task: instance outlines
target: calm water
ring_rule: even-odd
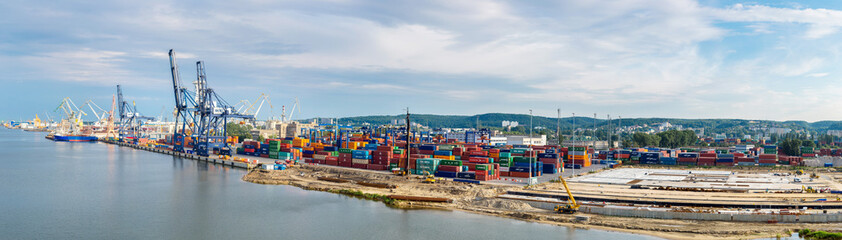
[[[43,138],[44,134],[0,128],[0,232],[1,239],[425,239],[519,239],[528,237],[532,239],[656,239],[648,236],[605,231],[576,229],[459,212],[391,209],[380,203],[320,192],[306,191],[293,187],[250,184],[239,180],[246,171],[99,143],[77,143],[53,142]]]

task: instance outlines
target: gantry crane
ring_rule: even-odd
[[[194,147],[193,151],[197,154],[203,156],[209,156],[211,150],[215,148],[219,149],[221,155],[231,155],[226,142],[227,136],[226,125],[229,118],[254,119],[254,115],[242,114],[224,100],[211,88],[207,84],[204,61],[196,61],[197,79],[194,84],[196,90],[195,94],[182,86],[174,51],[170,49],[169,54],[175,101],[176,106],[175,111],[176,127],[173,140],[175,151],[183,152],[185,145],[185,136],[190,136]],[[179,121],[182,122],[179,128]]]
[[[120,85],[117,85],[117,102],[119,114],[119,118],[118,131],[120,140],[124,140],[129,139],[136,142],[138,138],[145,136],[143,131],[141,129],[144,122],[154,120],[154,118],[141,115],[137,110],[135,103],[133,101],[131,104],[123,98],[122,90]]]

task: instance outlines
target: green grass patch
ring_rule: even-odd
[[[334,193],[341,194],[354,197],[370,200],[380,201],[386,204],[391,206],[396,204],[397,200],[391,198],[385,195],[376,194],[370,193],[365,193],[361,191],[357,190],[339,189],[341,190],[329,190],[328,192]]]
[[[799,233],[799,237],[810,240],[842,240],[842,233],[836,233],[821,231],[813,231],[809,229],[802,229],[797,233]]]

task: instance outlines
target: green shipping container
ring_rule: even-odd
[[[510,158],[512,157],[510,152],[501,152],[499,155],[499,156],[501,159],[504,158]]]
[[[442,160],[438,163],[441,165],[454,166],[461,166],[463,165],[462,161],[456,160]]]
[[[344,148],[340,148],[339,151],[339,153],[352,153],[352,149]]]
[[[510,152],[512,154],[524,154],[526,150],[527,149],[521,149],[517,148],[515,149],[511,149]]]
[[[393,149],[393,154],[399,154],[397,155],[403,154],[404,150],[402,149]]]
[[[484,164],[477,164],[475,167],[476,170],[485,171],[487,171],[492,168],[491,166]]]
[[[535,162],[535,159],[530,157],[525,157],[515,156],[517,157],[513,157],[513,162],[523,162],[527,163],[531,162]]]

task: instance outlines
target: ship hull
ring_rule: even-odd
[[[68,135],[64,136],[60,135],[54,135],[53,137],[55,141],[79,142],[86,142],[97,141],[97,137],[91,136]]]

